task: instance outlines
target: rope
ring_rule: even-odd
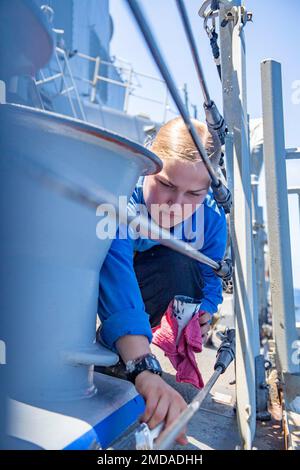
[[[219,207],[223,207],[225,213],[229,213],[232,203],[231,193],[218,176],[213,167],[198,133],[180,96],[173,78],[159,49],[150,27],[141,8],[136,0],[127,0],[127,3],[142,33],[150,51],[174,101],[187,128],[194,144],[211,178],[211,187],[213,191],[214,197]],[[214,102],[210,100],[209,104],[204,103],[204,107],[208,129],[217,135],[222,145],[225,143],[225,136],[227,131],[224,120],[217,108]],[[188,37],[194,39],[186,13],[182,18],[184,20],[185,29],[190,31]],[[194,50],[192,51],[194,59],[198,56],[196,49],[193,46],[191,41],[189,41],[190,47]],[[182,0],[176,0],[180,10],[185,10]],[[196,71],[202,76],[202,81],[205,83],[203,75],[201,72],[201,64],[199,59],[200,68]]]
[[[168,87],[170,93],[189,131],[194,144],[198,151],[212,180],[212,186],[219,188],[221,184],[221,182],[215,173],[214,169],[209,159],[206,151],[186,109],[185,105],[182,100],[176,87],[175,82],[169,71],[164,59],[160,51],[149,26],[144,16],[144,13],[136,0],[127,0],[127,3],[144,37],[150,51],[156,63],[158,68]]]

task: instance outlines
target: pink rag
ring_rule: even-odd
[[[182,331],[177,346],[176,341],[178,330],[178,324],[172,313],[172,303],[170,303],[162,319],[160,324],[152,329],[153,337],[152,343],[161,348],[169,359],[176,370],[176,382],[192,383],[197,388],[203,388],[204,384],[201,374],[196,363],[195,354],[202,351],[202,341],[201,328],[199,322],[199,318],[203,312],[201,310],[196,313]]]

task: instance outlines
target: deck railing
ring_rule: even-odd
[[[264,135],[264,151],[266,192],[267,196],[266,201],[268,225],[268,235],[270,270],[270,282],[273,324],[277,355],[277,367],[280,372],[287,373],[294,373],[299,372],[299,362],[294,360],[295,345],[297,340],[291,254],[288,203],[288,195],[286,171],[286,158],[294,158],[300,155],[298,150],[285,150],[284,125],[282,90],[281,65],[273,60],[262,61],[261,68]],[[290,193],[295,192],[291,188]]]

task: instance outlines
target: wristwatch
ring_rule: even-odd
[[[137,375],[146,370],[158,375],[162,376],[162,369],[158,360],[153,354],[149,353],[145,355],[133,360],[129,360],[126,364],[126,368],[127,378],[134,384],[136,379]]]

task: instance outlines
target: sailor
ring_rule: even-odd
[[[183,397],[162,379],[160,364],[151,352],[152,328],[158,325],[170,302],[178,294],[190,297],[197,300],[203,313],[199,319],[204,342],[209,331],[211,315],[218,311],[218,306],[222,301],[222,281],[215,274],[212,268],[162,245],[159,241],[134,234],[129,227],[120,227],[101,268],[98,313],[101,323],[97,336],[98,340],[109,348],[118,353],[128,378],[134,383],[137,390],[145,399],[146,407],[141,420],[147,423],[151,429],[163,421],[168,426],[186,406]],[[147,214],[151,231],[151,221],[168,230],[175,237],[187,242],[197,250],[217,261],[222,260],[226,247],[227,234],[225,213],[216,203],[210,188],[211,179],[199,154],[181,117],[176,117],[161,127],[150,146],[151,151],[157,154],[163,161],[163,169],[155,175],[148,175],[140,179],[130,199],[128,207],[137,213],[144,210]],[[210,133],[205,124],[193,119],[193,123],[213,164],[217,168],[221,153],[218,141]],[[178,443],[183,444],[187,443],[184,431],[177,438]]]

